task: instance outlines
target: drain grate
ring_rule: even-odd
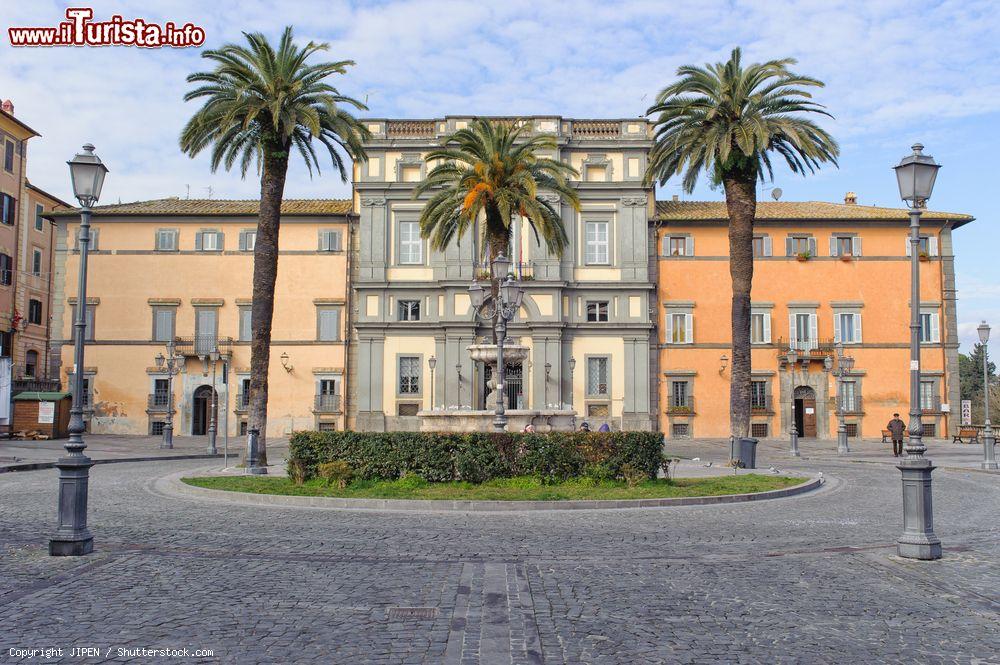
[[[387,618],[390,620],[404,621],[425,620],[431,620],[437,618],[439,611],[437,607],[390,607],[387,612]]]

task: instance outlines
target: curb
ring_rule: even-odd
[[[452,512],[502,512],[627,509],[726,504],[785,498],[809,492],[824,485],[824,479],[817,475],[798,485],[786,488],[756,493],[696,497],[620,500],[511,501],[368,499],[276,495],[209,489],[185,484],[180,480],[191,472],[180,472],[158,479],[153,483],[154,488],[167,495],[201,498],[239,504],[315,508],[341,510]]]
[[[222,458],[224,454],[209,455],[211,454],[192,454],[190,455],[154,456],[127,458],[122,458],[100,459],[92,460],[94,465],[105,464],[139,462],[203,459],[211,459]],[[5,473],[38,470],[51,469],[56,467],[57,462],[32,462],[34,463],[12,464],[4,466],[0,466],[0,474]]]

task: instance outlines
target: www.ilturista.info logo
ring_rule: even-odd
[[[11,45],[18,47],[91,46],[135,46],[147,48],[176,47],[180,48],[201,46],[205,40],[205,30],[189,22],[180,27],[172,21],[164,24],[151,23],[139,18],[129,20],[114,14],[109,21],[93,22],[93,8],[67,8],[65,14],[67,20],[54,27],[9,27],[8,32]]]

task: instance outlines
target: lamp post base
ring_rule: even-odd
[[[850,453],[848,439],[846,431],[838,432],[838,455],[846,455]]]
[[[933,531],[933,519],[931,473],[936,468],[929,460],[922,458],[904,460],[898,467],[902,473],[903,495],[903,515],[904,531],[897,541],[897,552],[900,557],[922,560],[936,560],[942,557],[942,544]]]
[[[983,443],[984,449],[984,458],[981,464],[982,470],[1000,470],[995,454],[995,439],[992,430],[984,435]]]
[[[49,541],[49,555],[54,556],[81,556],[93,552],[93,537],[87,526],[87,512],[89,481],[89,471],[94,462],[83,454],[73,454],[57,461],[56,466],[59,470],[59,494],[58,527],[56,533]]]

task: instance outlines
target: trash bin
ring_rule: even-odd
[[[742,467],[748,469],[752,469],[756,468],[756,447],[758,443],[758,439],[754,438],[740,438],[738,448],[739,460]]]

